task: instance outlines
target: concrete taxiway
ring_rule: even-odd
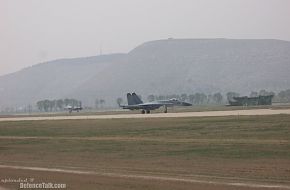
[[[34,117],[18,117],[0,118],[0,122],[3,121],[29,121],[52,120],[71,120],[94,119],[110,119],[133,118],[168,118],[191,117],[205,117],[228,116],[239,116],[262,115],[272,115],[285,114],[290,115],[290,109],[254,109],[250,110],[242,110],[220,111],[215,111],[193,112],[188,112],[172,113],[138,114],[126,114],[104,115],[95,115],[67,116],[48,116],[44,117],[40,116]]]

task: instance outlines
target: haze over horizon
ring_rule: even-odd
[[[125,0],[121,1],[107,0],[88,0],[84,1],[76,0],[45,0],[41,1],[35,0],[20,1],[14,0],[0,0],[0,76],[7,74],[38,63],[61,58],[81,57],[113,53],[125,53],[146,41],[170,38],[219,38],[242,39],[277,39],[290,41],[290,28],[288,21],[290,14],[290,1],[286,0],[221,0],[217,1],[205,0]]]

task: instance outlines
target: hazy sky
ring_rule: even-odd
[[[126,52],[146,41],[167,38],[261,38],[281,39],[290,41],[290,0],[0,0],[0,75],[6,74],[34,64],[54,59],[98,55],[102,49],[103,54],[122,52]]]

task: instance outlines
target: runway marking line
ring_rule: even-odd
[[[231,186],[242,187],[261,188],[290,189],[290,186],[286,185],[280,185],[260,184],[256,183],[234,182],[222,182],[218,181],[202,180],[192,179],[177,177],[173,177],[146,175],[134,174],[136,175],[130,174],[113,173],[105,172],[84,171],[76,170],[60,169],[54,168],[32,167],[18,166],[4,165],[0,165],[0,168],[16,169],[27,170],[37,171],[52,172],[56,172],[73,174],[86,175],[95,175],[109,177],[127,178],[138,179],[151,180],[168,181],[196,183],[207,184],[222,185]]]

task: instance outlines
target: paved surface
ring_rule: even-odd
[[[268,109],[255,109],[251,110],[242,110],[220,111],[213,111],[197,112],[193,112],[171,113],[167,113],[145,114],[129,114],[107,115],[100,115],[78,116],[61,116],[39,117],[26,117],[4,118],[0,118],[0,122],[3,121],[27,121],[48,120],[71,120],[92,119],[108,119],[129,118],[162,118],[195,117],[202,117],[219,116],[223,116],[256,115],[270,115],[285,114],[289,114],[290,116],[290,109],[274,109],[276,110]]]

